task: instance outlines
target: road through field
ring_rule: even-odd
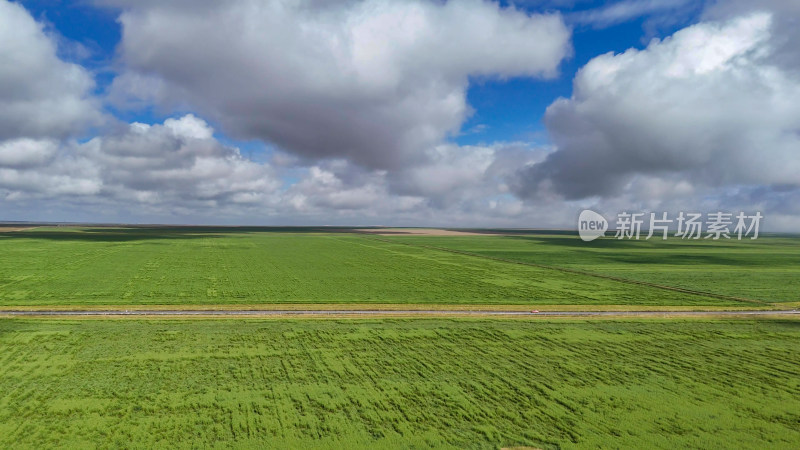
[[[551,317],[555,316],[594,317],[599,316],[624,317],[678,316],[683,317],[793,315],[800,315],[800,310],[764,310],[680,311],[525,311],[499,310],[486,311],[478,310],[380,310],[376,309],[348,310],[254,310],[250,309],[234,310],[188,310],[174,309],[172,310],[0,310],[0,316],[53,316],[57,317],[72,316],[132,316],[136,317],[147,316],[361,316],[376,315],[385,316],[392,315],[421,317],[428,316],[526,316],[535,317],[542,316]]]

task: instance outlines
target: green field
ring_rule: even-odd
[[[681,319],[595,320],[491,319],[205,319],[119,320],[0,319],[0,447],[40,447],[475,448],[526,446],[541,448],[798,448],[800,438],[800,319],[693,320]],[[206,228],[63,228],[0,232],[0,307],[66,307],[198,304],[202,307],[277,304],[302,308],[329,304],[444,305],[560,305],[564,308],[770,307],[800,300],[800,238],[771,236],[747,242],[620,241],[603,239],[589,243],[562,234],[510,236],[373,236],[328,229]]]
[[[737,297],[749,296],[776,301],[798,301],[800,264],[797,239],[765,238],[756,245],[747,243],[704,243],[657,245],[603,240],[586,244],[574,237],[554,236],[395,237],[379,238],[349,233],[325,233],[299,230],[168,228],[136,229],[92,228],[41,228],[26,231],[0,233],[0,305],[69,305],[339,303],[459,304],[759,306],[731,299],[697,295],[602,278],[448,252],[404,243],[425,244],[462,249],[490,256],[594,271]]]
[[[3,319],[0,328],[0,447],[106,447],[230,447],[290,448],[419,447],[493,448],[516,445],[570,448],[609,447],[632,448],[797,448],[800,440],[800,322],[793,320],[688,321],[679,320],[597,321],[453,320],[430,319],[360,320],[169,320],[165,321],[103,320],[64,321]]]
[[[382,237],[389,241],[451,249],[500,259],[567,268],[628,279],[771,302],[800,302],[800,236],[763,236],[756,240],[721,240],[717,241],[669,239],[665,241],[655,239],[638,241],[607,238],[585,243],[574,236],[562,234],[543,234],[515,236],[422,237],[400,236]]]

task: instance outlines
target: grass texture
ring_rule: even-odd
[[[5,448],[78,447],[174,448],[203,447],[273,448],[489,448],[527,446],[546,448],[797,448],[800,444],[800,322],[793,320],[698,321],[694,320],[560,321],[404,319],[366,320],[87,320],[79,321],[4,319],[0,321],[0,446]]]
[[[769,302],[800,302],[800,236],[763,235],[755,240],[684,240],[673,238],[664,241],[659,239],[643,240],[619,240],[609,237],[585,243],[575,236],[562,234],[536,234],[513,236],[450,236],[446,237],[428,236],[417,237],[395,236],[381,238],[393,242],[444,248],[500,259],[572,269],[633,280]]]
[[[601,278],[406,245],[349,233],[292,232],[287,230],[166,228],[136,229],[92,228],[43,228],[20,232],[0,233],[0,306],[62,305],[139,305],[299,303],[498,304],[579,305],[674,305],[703,306],[748,305],[735,300],[684,293]],[[466,239],[446,238],[426,242],[465,244],[482,252],[487,248],[501,249],[515,257],[538,260],[531,252],[531,240],[476,237]],[[625,258],[630,254],[624,249],[606,249],[608,257]],[[576,249],[571,255],[587,253]]]

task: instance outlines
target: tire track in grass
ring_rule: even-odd
[[[464,251],[435,246],[394,241],[386,239],[378,238],[373,236],[367,237],[361,234],[362,239],[378,241],[389,244],[402,245],[468,256],[501,262],[558,271],[573,274],[605,279],[630,284],[646,286],[650,287],[693,295],[709,297],[726,300],[764,305],[773,305],[772,303],[750,298],[737,297],[673,286],[664,285],[642,281],[568,268],[501,258],[485,255]]]

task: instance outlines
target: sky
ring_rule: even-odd
[[[223,2],[207,0],[35,0],[15,2],[0,0],[0,220],[19,221],[257,225],[359,225],[543,228],[574,228],[579,213],[586,207],[611,217],[621,212],[761,212],[763,230],[800,232],[800,48],[800,1],[788,0],[540,0],[495,2],[483,0],[234,0]]]

